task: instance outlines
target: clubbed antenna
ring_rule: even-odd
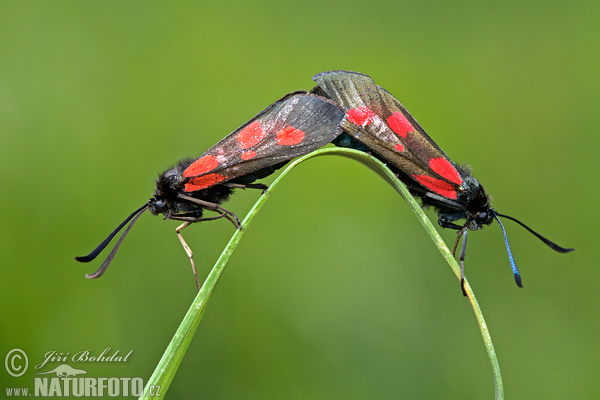
[[[112,261],[124,239],[129,232],[136,221],[148,208],[148,204],[145,205],[136,210],[129,216],[99,245],[88,255],[79,257],[75,257],[75,260],[82,262],[89,262],[93,260],[102,252],[121,229],[131,220],[131,222],[120,237],[115,246],[111,252],[96,272],[92,274],[87,274],[86,277],[92,279],[100,277],[106,270]]]
[[[512,221],[516,222],[538,238],[548,246],[552,249],[558,252],[562,253],[566,253],[576,250],[573,248],[564,248],[560,246],[539,234],[520,221],[510,216],[502,214],[495,212],[495,215],[512,220]],[[498,220],[498,218],[495,219]]]
[[[552,249],[558,252],[562,253],[566,253],[576,250],[573,248],[565,248],[560,246],[539,234],[529,227],[517,219],[510,216],[498,213],[493,209],[493,215],[495,219],[499,224],[501,228],[503,233],[508,254],[511,265],[516,282],[519,287],[522,287],[520,274],[514,261],[510,247],[508,241],[505,229],[498,217],[506,218],[516,222],[538,238],[548,246]]]
[[[499,215],[494,210],[493,215],[500,226],[503,234],[511,266],[513,273],[517,286],[522,287],[521,277],[518,269],[514,260],[509,244],[505,229],[503,225],[497,215]]]

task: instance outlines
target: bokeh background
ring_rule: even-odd
[[[471,165],[501,211],[519,218],[560,244],[578,248],[569,255],[556,254],[514,223],[505,222],[525,288],[515,287],[500,230],[496,224],[469,236],[467,274],[481,304],[498,353],[508,399],[592,398],[600,392],[598,263],[599,133],[599,3],[586,1],[565,3],[445,1],[243,2],[158,2],[2,1],[0,17],[0,328],[0,356],[17,346],[29,354],[30,370],[19,379],[0,371],[1,387],[32,386],[35,366],[47,352],[135,351],[126,364],[71,364],[88,371],[88,376],[149,377],[196,293],[188,261],[174,232],[177,223],[145,215],[138,221],[106,275],[97,281],[85,279],[101,262],[83,265],[72,260],[94,248],[121,220],[151,196],[156,175],[183,156],[197,156],[287,91],[312,88],[311,75],[325,70],[348,69],[366,73],[401,100],[435,140],[455,161]],[[319,157],[296,168],[272,196],[243,239],[214,292],[199,329],[168,394],[177,399],[331,399],[413,398],[483,399],[493,397],[492,373],[474,317],[454,276],[404,202],[384,181],[360,164],[341,157]],[[203,277],[207,274],[234,230],[226,220],[189,227],[185,233]],[[259,195],[254,191],[238,192],[226,206],[243,217]],[[451,244],[455,232],[443,231],[442,236]]]

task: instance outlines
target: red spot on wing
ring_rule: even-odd
[[[404,115],[400,111],[395,111],[389,118],[388,116],[387,122],[388,126],[397,134],[402,138],[406,137],[408,133],[415,131],[413,127]]]
[[[244,160],[249,160],[255,157],[258,154],[254,151],[250,150],[243,153],[242,152],[241,159]]]
[[[437,157],[439,158],[434,158],[429,161],[429,167],[435,172],[446,179],[458,185],[462,184],[463,181],[455,167],[447,160],[441,157]]]
[[[291,126],[287,126],[276,133],[276,140],[279,145],[294,145],[299,143],[303,140],[305,136],[305,132],[302,131]]]
[[[401,144],[396,144],[394,147],[396,151],[403,152],[405,151],[405,149],[403,145]]]
[[[373,117],[375,116],[375,112],[368,108],[369,107],[357,107],[359,108],[349,109],[346,113],[347,119],[352,123],[358,126],[364,127],[368,125],[373,121]]]
[[[259,121],[254,121],[241,130],[237,135],[237,139],[243,149],[249,148],[253,146],[259,142],[266,136],[266,132],[262,128]]]
[[[200,158],[191,164],[183,173],[183,177],[192,177],[204,174],[218,167],[218,162],[217,157],[211,155],[207,155]]]
[[[209,174],[193,178],[185,184],[185,192],[191,192],[207,188],[213,186],[226,179],[226,176],[217,173]]]
[[[449,183],[439,179],[431,177],[427,175],[413,175],[414,178],[422,185],[434,192],[444,197],[451,199],[457,199],[457,194],[456,189]]]

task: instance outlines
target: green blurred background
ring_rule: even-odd
[[[505,222],[525,288],[515,287],[500,230],[496,224],[469,236],[467,274],[481,304],[498,353],[508,399],[593,398],[600,392],[598,294],[597,230],[599,107],[599,4],[587,1],[567,3],[442,1],[248,2],[192,2],[2,1],[0,17],[0,169],[1,185],[0,356],[17,346],[29,354],[30,370],[19,379],[0,371],[0,387],[32,386],[35,365],[50,351],[75,353],[84,349],[134,351],[128,362],[119,364],[70,364],[93,376],[142,377],[148,379],[196,293],[188,261],[174,231],[177,224],[146,215],[138,221],[106,275],[97,281],[85,279],[101,262],[83,265],[72,260],[95,247],[123,218],[150,198],[156,175],[183,156],[197,156],[287,91],[312,88],[311,75],[325,70],[348,69],[366,73],[401,100],[435,140],[456,161],[470,164],[501,212],[518,217],[549,238],[578,250],[570,255],[556,254],[514,223]],[[492,398],[492,373],[473,314],[454,276],[404,202],[384,181],[360,164],[341,157],[319,157],[295,169],[272,196],[243,239],[214,292],[199,329],[168,394],[171,399],[255,399]],[[226,220],[189,227],[185,232],[202,276],[207,274],[234,230]],[[259,196],[253,191],[239,192],[226,206],[242,217]],[[455,232],[443,231],[442,236],[451,244]]]

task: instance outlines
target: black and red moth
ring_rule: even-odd
[[[333,102],[313,94],[299,91],[287,95],[271,105],[208,150],[197,159],[184,159],[158,176],[155,193],[147,202],[128,217],[95,249],[88,256],[76,257],[76,261],[87,262],[94,260],[126,224],[131,221],[106,259],[95,273],[85,275],[89,278],[98,278],[105,272],[127,234],[141,214],[148,210],[154,215],[163,214],[164,219],[183,221],[176,231],[192,265],[198,287],[199,283],[191,251],[181,235],[181,230],[192,223],[225,218],[232,222],[237,229],[241,227],[240,221],[235,214],[219,205],[228,199],[234,188],[252,188],[265,190],[267,186],[251,182],[269,175],[292,159],[304,155],[329,143],[342,132],[340,123],[345,113]],[[204,209],[216,212],[215,216],[203,217]]]
[[[413,195],[420,197],[424,205],[435,207],[438,213],[438,222],[442,227],[458,230],[454,253],[461,237],[463,238],[459,259],[461,267],[461,285],[464,294],[464,263],[468,230],[478,230],[496,220],[501,227],[516,284],[522,287],[520,274],[512,255],[504,227],[498,217],[503,217],[515,221],[540,239],[552,249],[562,253],[570,252],[575,249],[561,247],[540,235],[515,218],[498,213],[490,204],[490,199],[482,186],[471,174],[467,167],[457,165],[445,154],[397,99],[378,85],[368,75],[347,71],[331,71],[316,74],[313,78],[317,85],[312,92],[334,100],[344,109],[347,118],[341,123],[345,132],[333,141],[337,146],[353,148],[371,153],[389,166],[392,171],[405,183]],[[465,219],[461,226],[453,222]]]

